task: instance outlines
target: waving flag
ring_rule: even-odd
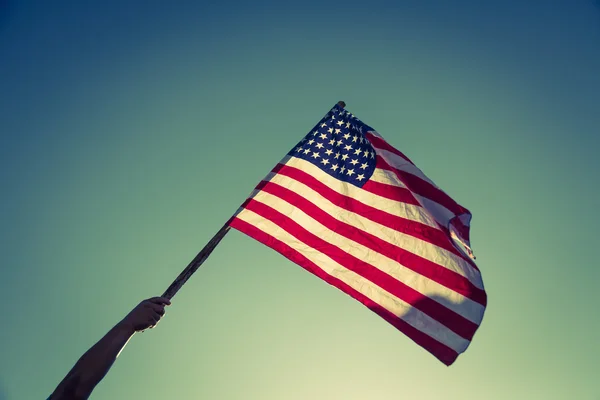
[[[486,304],[486,296],[480,272],[474,262],[469,240],[470,212],[458,204],[431,181],[404,155],[390,145],[376,132],[338,104],[300,141],[257,187],[230,221],[229,225],[272,248],[313,274],[358,300],[447,365],[452,364],[460,353],[466,350],[482,320]]]

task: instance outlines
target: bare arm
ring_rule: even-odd
[[[52,394],[49,400],[74,400],[87,399],[97,385],[109,371],[117,357],[135,332],[154,327],[165,313],[164,306],[171,304],[168,299],[157,297],[140,302],[122,321],[116,325],[101,339],[82,356]]]

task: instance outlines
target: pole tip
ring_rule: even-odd
[[[346,104],[344,101],[339,101],[337,104],[343,108],[347,105]]]

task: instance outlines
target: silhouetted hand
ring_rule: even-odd
[[[156,326],[165,313],[165,306],[172,304],[168,299],[160,297],[155,297],[143,301],[134,308],[120,323],[123,326],[131,331],[131,333],[144,331],[146,329]]]

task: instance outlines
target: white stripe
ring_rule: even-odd
[[[299,240],[277,225],[250,210],[244,209],[236,217],[254,226],[269,235],[283,242],[300,253],[328,274],[340,280],[414,327],[459,353],[463,352],[468,346],[470,342],[456,334],[434,319],[417,309],[355,273],[347,269],[322,253]]]
[[[429,183],[439,190],[442,190],[418,168],[410,163],[402,157],[389,151],[377,147],[373,145],[377,153],[389,164],[393,167],[401,171],[409,173]],[[417,200],[431,215],[439,224],[452,231],[449,221],[457,215],[445,207],[433,200],[419,195],[411,191],[413,195]],[[459,243],[470,249],[467,241],[455,232],[458,237],[453,239]],[[374,131],[367,132],[385,141],[381,135]],[[463,252],[459,245],[457,248]]]
[[[292,216],[293,220],[305,229],[345,252],[391,276],[397,280],[426,296],[435,298],[439,303],[477,324],[481,321],[485,308],[481,305],[452,290],[409,269],[392,259],[379,253],[374,249],[365,246],[341,235],[325,226],[315,219],[286,201],[269,193],[262,191],[256,194],[253,199],[269,206],[286,216]],[[303,184],[299,184],[290,190],[300,189],[303,196],[339,221],[351,224],[353,228],[371,233],[392,244],[404,248],[404,241],[407,235],[399,234],[381,225],[375,224],[348,211],[341,209],[319,195]],[[435,255],[434,246],[426,246],[423,241],[412,238],[412,245],[428,253],[428,257],[442,259],[439,255]],[[282,182],[284,187],[288,182],[289,178],[278,175],[276,183]],[[386,230],[383,234],[376,235],[377,229]]]
[[[450,231],[454,231],[456,237],[452,234],[451,238],[454,242],[461,245],[454,245],[459,251],[469,257],[471,257],[459,246],[462,245],[470,249],[470,247],[465,239],[460,237],[457,232],[450,225],[450,221],[457,215],[437,202],[427,197],[422,196],[408,189],[426,212],[430,216],[439,224]],[[388,154],[383,158],[392,156],[401,159],[401,157],[387,151],[384,152]],[[430,180],[426,179],[426,180],[440,190],[442,190],[434,184]],[[391,161],[386,159],[387,162],[396,167]],[[378,149],[376,151],[381,155],[382,151]],[[423,176],[418,176],[418,178],[423,179]],[[403,166],[410,165],[412,164],[406,164]]]
[[[413,195],[417,200],[435,219],[439,223],[444,227],[449,228],[449,224],[450,220],[456,216],[455,214],[446,208],[435,201],[417,194],[411,191]]]
[[[407,234],[392,229],[353,212],[338,206],[327,199],[310,187],[300,182],[283,175],[275,175],[269,181],[286,188],[300,195],[337,220],[350,225],[356,229],[366,232],[386,242],[406,250],[440,266],[463,276],[479,289],[484,289],[480,272],[462,258],[445,249]],[[315,176],[319,179],[326,173],[321,172]],[[254,196],[258,196],[258,190]]]
[[[376,152],[393,167],[400,171],[407,172],[429,183],[441,191],[441,189],[421,172],[418,168],[411,164],[406,162],[403,158],[386,150],[376,148]],[[454,213],[442,205],[429,198],[422,196],[411,191],[413,195],[422,206],[443,226],[447,228],[450,220],[456,216]]]
[[[373,146],[375,149],[377,154],[379,155],[393,167],[401,171],[409,173],[429,183],[435,187],[438,188],[433,181],[432,181],[419,169],[414,165],[408,162],[402,157],[391,152],[390,151]]]
[[[406,188],[406,186],[392,171],[376,168],[373,173],[369,180],[389,185],[396,186],[402,188]]]
[[[376,137],[392,148],[395,148],[387,142],[379,132],[372,130],[371,131],[367,131],[365,135],[368,141],[370,135]],[[413,163],[406,158],[401,156],[396,155],[399,158],[395,159],[395,165],[401,166],[400,165],[410,164],[413,165],[411,164]],[[373,147],[376,151],[377,152],[382,150],[384,150],[370,142]]]
[[[439,230],[434,218],[422,207],[387,199],[357,187],[334,178],[313,164],[300,158],[292,157],[286,160],[286,165],[299,169],[314,177],[339,194],[350,197],[372,207],[389,214],[424,224]],[[391,243],[402,243],[402,247],[435,263],[443,266],[464,276],[478,288],[483,289],[483,285],[480,272],[469,263],[463,259],[448,251],[432,245],[435,249],[439,249],[444,252],[426,252],[415,249],[424,248],[427,243],[408,235],[404,235],[399,241],[384,239],[394,236],[390,233],[383,235],[384,231],[379,228],[379,224],[362,217],[364,219],[355,225],[362,228],[367,222],[378,226],[372,233],[381,238]],[[295,180],[291,179],[288,185],[279,181],[279,185],[292,189],[289,185],[301,185],[304,187],[293,190],[303,196],[305,190],[309,190],[317,196],[322,197],[315,191]],[[277,174],[271,173],[265,180],[272,181]],[[342,212],[349,213],[339,207],[339,211],[328,213],[332,215]],[[464,252],[460,247],[455,246],[460,252]],[[388,228],[388,232],[398,232],[393,230]],[[448,227],[448,221],[443,225]]]
[[[439,230],[439,228],[435,220],[420,206],[392,200],[373,194],[353,185],[343,182],[324,172],[318,167],[308,161],[295,157],[286,157],[280,163],[299,169],[312,176],[319,176],[319,181],[337,193],[351,198],[362,203],[377,209],[402,218],[421,223]],[[264,179],[269,181],[275,174],[271,173]],[[392,180],[390,184],[394,184]]]
[[[381,156],[388,164],[398,170],[409,173],[425,181],[442,191],[434,182],[425,175],[422,171],[402,157],[387,150],[379,148],[373,145],[377,154]],[[456,216],[453,212],[431,199],[418,195],[411,191],[420,203],[428,210],[435,209],[434,216],[443,226],[448,227],[448,223],[452,218]],[[381,135],[373,131],[369,131],[369,133],[385,141]]]

